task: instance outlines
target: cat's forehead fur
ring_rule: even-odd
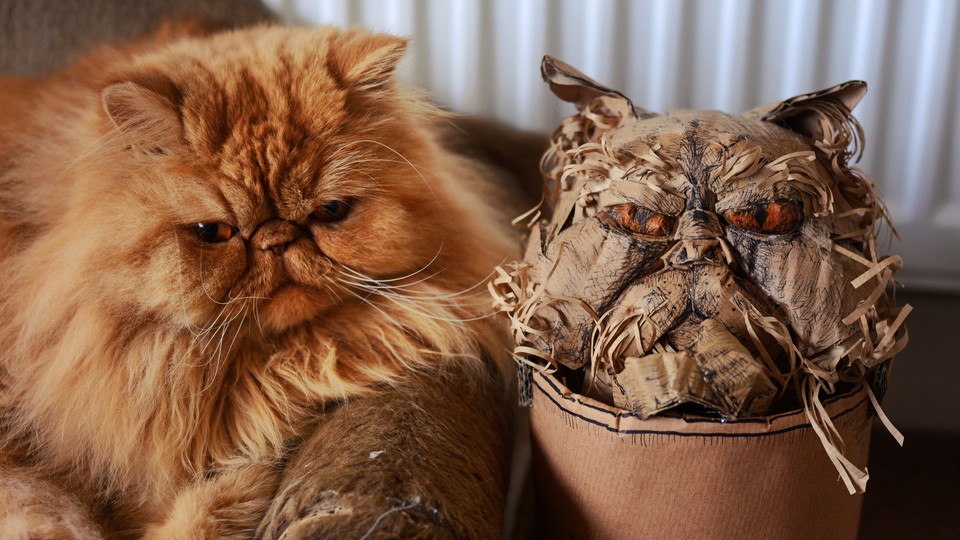
[[[204,39],[179,41],[155,53],[141,57],[134,65],[134,70],[157,71],[168,77],[176,85],[186,125],[198,130],[206,130],[208,135],[223,134],[209,132],[216,128],[233,128],[214,124],[227,118],[236,126],[247,127],[273,120],[295,120],[301,123],[308,117],[302,113],[308,111],[314,126],[335,126],[343,117],[343,109],[347,88],[334,67],[350,58],[335,62],[330,56],[349,54],[334,48],[342,40],[343,34],[332,29],[288,31],[272,26],[241,32],[230,32]]]
[[[273,212],[287,219],[301,219],[310,212],[312,203],[330,193],[342,197],[359,188],[336,174],[338,159],[344,159],[352,147],[354,157],[362,153],[355,143],[390,130],[388,119],[402,115],[367,114],[372,107],[388,109],[393,105],[390,94],[379,93],[375,99],[365,95],[351,68],[403,48],[404,41],[392,37],[343,32],[330,28],[291,30],[274,27],[265,27],[239,32],[230,32],[203,39],[181,41],[141,58],[119,75],[160,89],[177,108],[182,128],[182,138],[192,158],[217,173],[214,177],[233,211],[258,218]]]

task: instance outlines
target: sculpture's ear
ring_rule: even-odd
[[[866,82],[853,80],[829,88],[808,94],[793,97],[783,101],[763,106],[744,113],[745,116],[777,124],[799,134],[818,140],[823,140],[831,135],[825,131],[838,131],[842,128],[836,124],[851,122],[853,110],[866,93],[867,87]]]
[[[549,55],[544,55],[541,65],[541,74],[544,81],[548,83],[552,92],[562,100],[575,104],[578,110],[584,110],[590,102],[599,97],[603,96],[611,98],[619,105],[616,109],[623,114],[635,115],[632,102],[621,93],[606,87],[593,80],[571,66]]]

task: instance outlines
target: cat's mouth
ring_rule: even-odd
[[[310,286],[297,283],[288,279],[280,281],[271,293],[269,299],[270,302],[281,300],[285,297],[296,292],[298,289],[313,289]]]
[[[333,307],[339,302],[338,296],[331,288],[331,284],[328,278],[329,263],[306,242],[297,242],[286,250],[282,257],[266,257],[258,261],[262,279],[258,296],[259,323],[262,329],[269,333],[279,333],[300,325],[314,318]]]
[[[282,280],[259,306],[259,316],[261,325],[265,331],[272,332],[283,331],[302,323],[314,317],[332,304],[332,299],[314,287],[291,280]]]

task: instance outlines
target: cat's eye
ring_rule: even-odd
[[[198,223],[194,226],[193,230],[196,235],[202,242],[209,243],[219,243],[224,242],[233,237],[236,231],[233,227],[224,223],[214,222],[208,222],[204,223]]]
[[[314,219],[320,222],[327,223],[333,223],[341,221],[346,218],[352,208],[351,203],[345,200],[334,199],[323,203],[313,214]]]
[[[736,209],[726,211],[723,215],[724,219],[730,224],[740,228],[765,234],[783,234],[794,231],[799,225],[802,219],[802,204],[796,201],[786,200],[779,200],[771,202],[759,203]]]
[[[649,236],[666,236],[672,233],[676,222],[676,217],[660,213],[632,204],[622,204],[608,208],[607,213],[617,226],[626,231]]]

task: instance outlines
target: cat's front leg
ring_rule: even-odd
[[[75,497],[59,488],[52,483],[37,477],[27,469],[0,464],[0,538],[7,539],[22,540],[99,540],[103,538],[102,532],[91,518],[89,510]]]
[[[147,527],[144,538],[150,540],[252,539],[257,527],[270,504],[276,490],[280,475],[278,468],[274,462],[246,464],[228,469],[210,478],[188,486],[178,494],[161,522],[152,524]]]
[[[360,538],[486,539],[500,537],[506,474],[506,410],[502,386],[495,375],[467,365],[453,363],[432,371],[424,370],[374,395],[352,399],[326,415],[318,429],[291,458],[275,501],[264,520],[260,533],[265,539]]]

